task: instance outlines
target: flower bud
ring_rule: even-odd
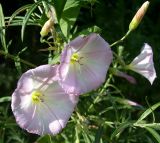
[[[124,78],[125,79],[131,83],[134,84],[136,84],[136,79],[133,77],[127,74],[116,69],[111,68],[110,71],[111,71],[113,75]]]
[[[48,34],[53,26],[54,26],[54,21],[52,19],[51,17],[47,22],[46,21],[42,28],[40,33],[43,38],[44,36],[48,35]]]
[[[129,30],[131,31],[137,28],[142,19],[145,14],[147,10],[149,5],[149,1],[146,1],[137,12],[133,18],[129,26]]]

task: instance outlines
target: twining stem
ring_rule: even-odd
[[[5,52],[6,51],[0,50],[0,55],[4,55],[6,57],[11,59],[16,60],[16,56],[10,54]],[[18,60],[22,63],[23,63],[31,67],[35,68],[37,66],[25,60],[22,59]]]
[[[122,38],[115,42],[110,45],[110,47],[112,47],[119,43],[123,42],[123,40],[127,38],[127,37],[130,33],[131,31],[129,29],[128,31]]]

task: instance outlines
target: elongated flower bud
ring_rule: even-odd
[[[110,71],[111,71],[113,75],[124,78],[125,79],[131,83],[134,84],[136,84],[136,79],[133,77],[123,72],[116,69],[112,69],[114,68],[110,69]]]
[[[54,24],[54,22],[51,17],[43,26],[40,33],[42,37],[46,36],[46,34],[47,36],[53,26]]]
[[[129,30],[131,31],[137,28],[142,19],[145,14],[147,10],[149,5],[149,1],[146,1],[137,12],[133,18],[129,26]]]
[[[50,10],[46,13],[46,16],[50,19],[51,17],[55,24],[56,22],[57,24],[58,19],[57,21],[57,17],[55,9],[53,6],[50,6]]]

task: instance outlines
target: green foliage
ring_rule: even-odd
[[[62,16],[61,16],[63,12],[65,4],[66,4],[67,0],[63,0],[59,1],[60,0],[54,0],[54,4],[57,16],[58,22],[60,20]]]
[[[71,36],[70,30],[71,30],[73,26],[76,21],[77,17],[79,13],[80,7],[80,1],[78,0],[77,1],[73,0],[67,0],[67,1],[64,7],[63,12],[61,16],[60,22],[60,26],[64,35],[66,38],[70,38]]]
[[[160,143],[160,136],[154,129],[147,127],[144,128],[154,136],[158,143]]]
[[[5,37],[5,32],[6,34],[5,29],[5,21],[3,12],[1,4],[0,5],[0,37],[2,45],[3,48],[6,53],[8,52],[7,49],[7,47]]]
[[[11,95],[15,88],[18,80],[23,72],[38,65],[47,64],[56,64],[60,62],[60,54],[65,44],[74,38],[80,35],[85,36],[92,32],[98,33],[112,45],[112,49],[114,53],[114,57],[112,67],[119,70],[123,69],[124,64],[128,64],[139,52],[141,47],[144,42],[148,42],[153,48],[155,65],[158,77],[160,72],[159,67],[159,51],[160,15],[157,9],[160,0],[151,1],[151,7],[144,18],[137,30],[124,36],[128,30],[128,26],[137,9],[138,9],[144,1],[107,0],[47,0],[21,1],[16,0],[17,4],[21,4],[21,7],[13,11],[11,16],[6,15],[3,8],[4,4],[0,4],[0,70],[0,87],[1,91],[0,98],[0,143],[29,143],[33,142],[38,143],[147,143],[160,142],[160,117],[159,108],[160,104],[159,87],[159,76],[151,87],[144,78],[129,71],[128,74],[133,75],[137,80],[137,84],[133,85],[122,79],[113,75],[111,69],[108,74],[105,83],[98,89],[84,95],[81,95],[77,106],[68,123],[61,133],[55,136],[46,135],[42,136],[33,135],[18,127],[10,107]],[[40,37],[40,29],[49,18],[47,14],[51,7],[55,8],[57,21],[52,28],[46,37]],[[130,101],[138,104],[132,105]],[[143,99],[147,97],[147,101]]]
[[[28,8],[26,13],[23,19],[22,23],[21,36],[22,41],[23,41],[24,35],[24,31],[28,21],[31,15],[38,6],[40,2],[38,2],[32,5]]]

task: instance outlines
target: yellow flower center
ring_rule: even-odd
[[[38,103],[42,102],[42,96],[43,96],[42,92],[36,90],[31,93],[32,99],[32,100],[34,103]]]
[[[74,53],[71,58],[70,63],[74,64],[75,62],[79,62],[79,57],[78,53]]]

